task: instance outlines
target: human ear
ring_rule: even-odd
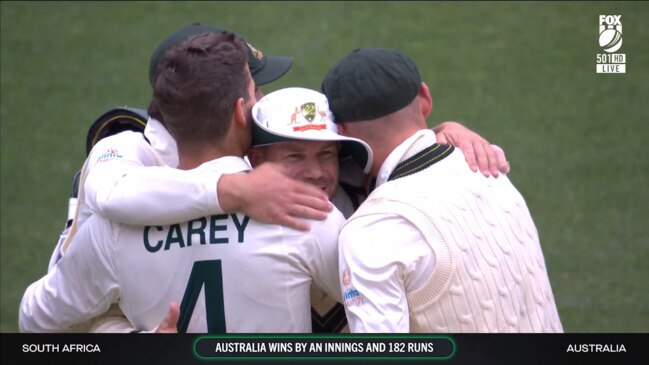
[[[421,112],[425,119],[432,112],[433,104],[432,98],[429,90],[427,85],[422,81],[418,95],[418,99]]]
[[[245,110],[244,106],[245,102],[243,98],[238,98],[236,102],[235,101],[234,116],[234,121],[241,124],[245,126],[246,124],[246,119]]]

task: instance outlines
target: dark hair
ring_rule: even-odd
[[[174,138],[180,142],[185,141],[211,139],[217,143],[224,138],[229,128],[236,102],[241,96],[247,101],[249,97],[248,88],[251,79],[247,71],[247,57],[246,48],[238,41],[233,33],[222,32],[220,33],[205,33],[194,36],[178,44],[165,53],[163,60],[156,69],[156,79],[153,90],[153,100],[150,106],[161,114],[165,125]]]

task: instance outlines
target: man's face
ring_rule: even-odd
[[[296,141],[294,142],[287,142],[277,143],[266,146],[254,148],[250,156],[252,161],[256,165],[265,162],[275,162],[279,164],[284,174],[290,177],[312,184],[321,189],[330,197],[334,195],[338,186],[339,170],[338,154],[339,148],[338,142],[304,141]]]

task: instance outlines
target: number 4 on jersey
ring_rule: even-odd
[[[205,310],[207,322],[207,333],[226,333],[226,329],[224,307],[222,274],[221,260],[207,260],[205,261],[198,261],[194,263],[182,301],[180,308],[180,315],[177,327],[178,333],[186,333],[193,313],[202,288],[204,285],[205,301]]]

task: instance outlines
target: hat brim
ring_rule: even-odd
[[[276,143],[300,141],[328,141],[341,142],[341,148],[339,154],[339,159],[343,159],[347,157],[352,157],[358,164],[363,169],[364,173],[369,173],[372,163],[373,154],[369,145],[363,141],[352,137],[346,137],[330,131],[318,131],[313,133],[305,132],[301,133],[300,138],[291,135],[275,132],[260,124],[255,119],[252,130],[253,134],[252,140],[254,147],[259,147]]]
[[[264,85],[276,80],[286,74],[292,65],[294,59],[290,57],[274,56],[265,56],[265,63],[263,67],[252,75],[253,79],[257,87],[258,86]]]

